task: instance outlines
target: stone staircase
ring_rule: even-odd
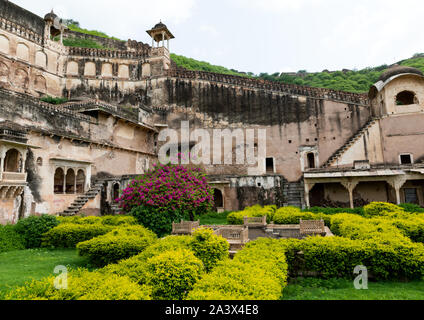
[[[287,205],[290,206],[302,207],[304,194],[304,187],[302,183],[303,182],[291,182],[293,183],[286,182],[284,186],[284,195],[286,198]]]
[[[323,166],[323,168],[327,168],[334,164],[340,157],[364,135],[368,129],[369,129],[380,119],[378,118],[373,118],[368,122],[362,128],[344,145],[338,150],[334,153],[334,154]]]
[[[83,194],[77,197],[77,199],[72,203],[70,207],[65,210],[61,215],[62,216],[73,216],[78,214],[88,201],[93,199],[101,192],[102,188],[102,184],[96,183],[95,183],[90,190]]]

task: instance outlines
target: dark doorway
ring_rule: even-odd
[[[307,154],[308,168],[310,169],[314,169],[316,168],[315,163],[315,157],[314,153],[309,153]]]
[[[222,208],[224,207],[223,196],[222,191],[218,189],[214,189],[214,206],[217,211],[218,208]]]

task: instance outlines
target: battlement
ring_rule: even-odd
[[[353,104],[364,105],[368,106],[370,104],[367,94],[359,94],[328,89],[320,88],[316,88],[276,82],[259,79],[255,79],[239,76],[200,71],[194,71],[181,68],[173,68],[167,71],[167,76],[182,79],[194,79],[212,82],[216,82],[247,87],[255,89],[267,90],[287,93],[294,95],[299,95],[313,98],[331,100],[341,101]]]
[[[68,56],[79,56],[98,57],[105,58],[128,59],[140,59],[144,58],[149,55],[149,50],[137,51],[128,51],[112,50],[102,49],[86,48],[72,47],[68,47]]]
[[[71,110],[60,105],[53,105],[39,100],[29,95],[16,92],[7,90],[0,87],[0,95],[4,97],[12,98],[13,97],[17,97],[21,102],[27,102],[32,105],[35,105],[40,108],[48,112],[60,113],[73,118],[89,122],[93,122],[94,120],[92,117],[75,112]]]

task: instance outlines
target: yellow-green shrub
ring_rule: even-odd
[[[364,212],[365,216],[369,217],[382,216],[389,214],[387,213],[396,212],[400,212],[404,211],[404,209],[396,205],[390,203],[380,202],[373,202],[368,205],[364,207]]]
[[[179,249],[175,251],[168,251],[151,258],[147,262],[147,269],[149,273],[148,284],[153,288],[153,298],[156,300],[181,300],[186,296],[187,292],[191,290],[196,282],[199,280],[204,272],[204,267],[202,261],[195,257],[192,251],[184,249]]]
[[[54,287],[55,277],[50,277],[37,281],[33,281],[13,290],[6,295],[6,300],[151,300],[150,293],[150,288],[146,286],[142,287],[132,281],[127,277],[120,276],[112,274],[105,274],[98,272],[90,272],[82,270],[76,270],[68,273],[67,282],[69,288],[59,290]]]
[[[65,248],[75,248],[78,243],[92,239],[98,236],[103,235],[111,231],[114,227],[101,224],[76,224],[68,223],[61,224],[54,228],[50,230],[42,236],[42,247]]]
[[[128,276],[133,281],[142,285],[147,283],[149,277],[149,273],[147,269],[147,260],[162,253],[169,251],[174,251],[180,249],[190,249],[192,238],[189,236],[170,236],[163,239],[160,239],[152,245],[147,248],[141,253],[131,258],[121,261],[117,264],[111,264],[102,269],[101,272],[107,273],[111,273],[123,276]]]
[[[319,220],[323,219],[325,221],[326,225],[330,225],[331,216],[323,214],[307,212],[302,212],[299,210],[292,210],[287,206],[288,210],[281,210],[286,208],[282,208],[278,210],[274,215],[273,219],[275,224],[281,224],[285,225],[294,224],[299,224],[301,219],[304,220]]]
[[[282,295],[282,291],[286,284],[287,274],[287,265],[283,248],[278,240],[260,239],[247,245],[246,248],[238,253],[233,260],[227,260],[220,262],[214,270],[202,278],[188,295],[187,300],[279,300]]]
[[[359,265],[363,265],[367,267],[369,272],[377,279],[397,279],[401,278],[418,279],[424,276],[424,247],[422,244],[406,243],[395,238],[387,242],[377,236],[376,238],[365,240],[353,240],[341,237],[311,237],[302,241],[296,240],[280,240],[285,242],[286,249],[286,253],[289,263],[291,274],[299,274],[299,272],[307,272],[311,271],[316,272],[318,276],[325,278],[344,277],[351,279],[352,277],[354,268]],[[298,254],[302,251],[302,255]]]
[[[249,207],[242,211],[230,213],[227,217],[227,222],[232,225],[243,225],[244,223],[244,217],[260,217],[267,216],[267,222],[271,222],[274,214],[276,210],[276,206],[275,205],[271,206],[267,206],[263,207],[259,205],[254,205],[256,206]]]
[[[98,266],[103,266],[109,264],[118,262],[120,260],[128,258],[138,254],[156,241],[156,235],[151,231],[141,226],[126,226],[124,227],[119,227],[106,234],[78,244],[77,248],[80,256],[88,257],[92,263]]]
[[[228,241],[221,237],[215,235],[211,229],[200,228],[195,231],[191,243],[191,248],[197,258],[199,258],[203,263],[207,272],[209,272],[219,261],[223,260],[229,256],[229,245]]]
[[[92,216],[88,217],[75,216],[69,217],[59,217],[58,220],[63,224],[83,224],[81,225],[90,224],[100,224],[112,226],[131,225],[137,225],[138,223],[136,219],[132,216],[118,215],[111,215],[107,216],[97,217]]]
[[[400,241],[408,243],[411,242],[410,239],[403,235],[401,231],[393,225],[393,222],[387,219],[378,218],[368,219],[356,215],[346,214],[339,214],[331,217],[331,229],[334,234],[355,240],[356,239],[373,239],[378,238],[385,241]]]

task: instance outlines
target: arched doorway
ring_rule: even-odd
[[[83,170],[79,170],[77,174],[76,181],[76,192],[79,194],[83,194],[85,191],[85,174]]]
[[[8,172],[17,173],[22,171],[22,157],[20,152],[15,149],[10,149],[6,154],[4,162],[4,172]]]
[[[66,174],[66,194],[74,194],[75,192],[75,188],[76,178],[75,173],[73,169],[68,169],[67,173]]]
[[[113,198],[113,202],[115,202],[120,196],[120,185],[119,183],[115,183],[113,186],[113,195],[112,193]]]
[[[217,211],[224,208],[224,203],[222,191],[218,189],[214,189],[214,207],[216,211]]]
[[[64,170],[61,168],[57,168],[55,172],[54,179],[54,193],[57,194],[63,194],[64,192]]]

